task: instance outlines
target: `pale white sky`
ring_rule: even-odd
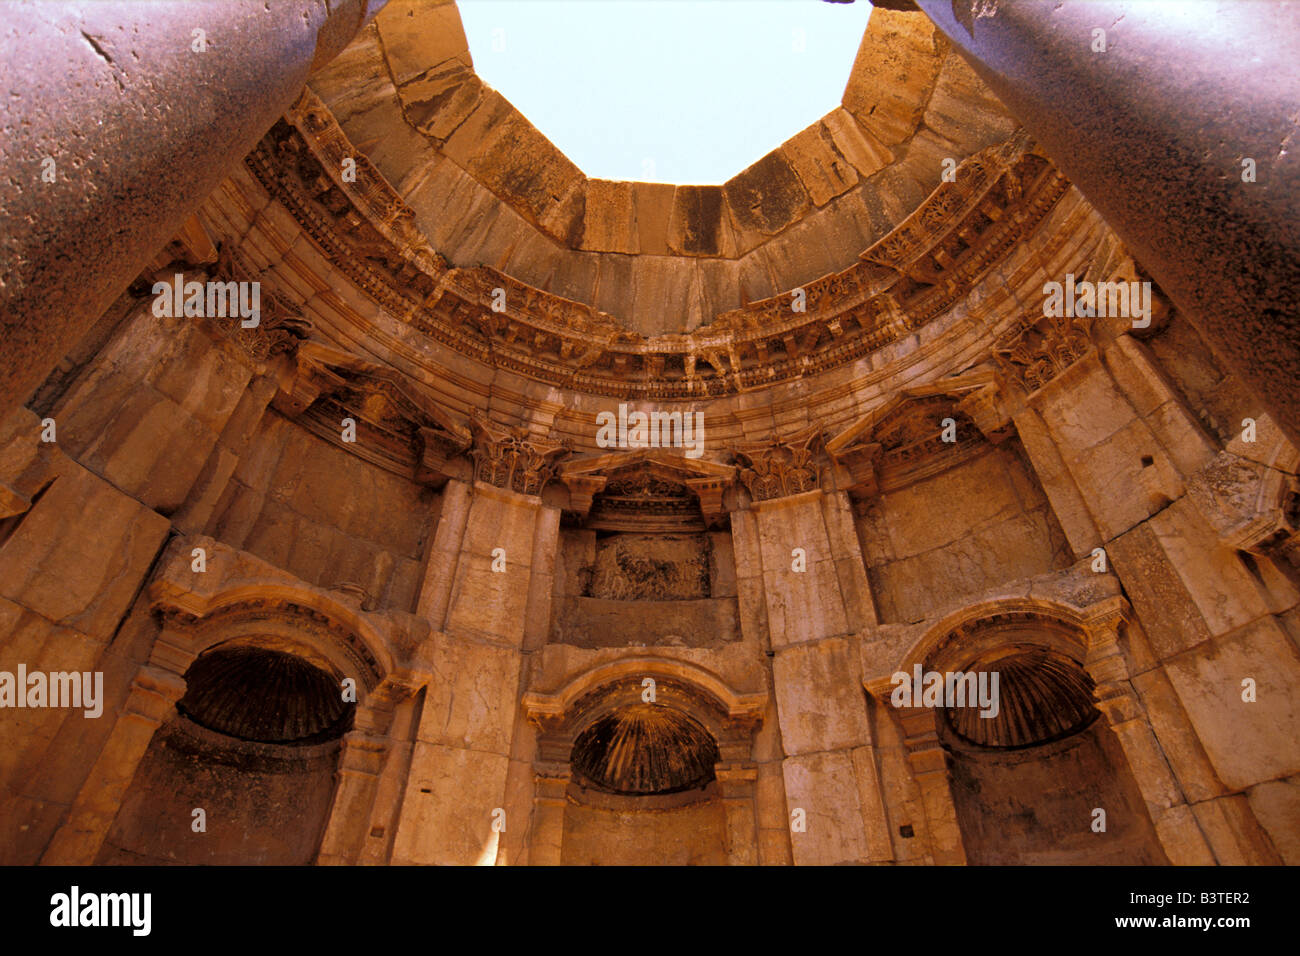
[[[457,0],[476,73],[506,98],[590,177],[695,184],[721,184],[839,104],[871,9],[868,0],[839,5],[813,0]]]

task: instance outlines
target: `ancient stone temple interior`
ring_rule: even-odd
[[[591,179],[475,70],[457,6],[449,0],[286,3],[230,4],[204,22],[164,4],[136,23],[109,3],[12,8],[38,44],[8,60],[34,77],[61,43],[75,100],[59,115],[26,102],[61,82],[49,77],[4,107],[30,111],[1,157],[10,183],[0,205],[4,339],[0,450],[0,856],[5,864],[698,865],[1294,864],[1300,861],[1300,410],[1296,394],[1296,174],[1262,100],[1189,134],[1187,69],[1216,55],[1159,28],[1185,51],[1134,108],[1130,50],[1142,50],[1141,16],[1113,24],[1090,4],[1027,5],[895,0],[872,9],[839,106],[717,186]],[[226,54],[186,59],[196,25]],[[1108,107],[1130,122],[1100,143]]]

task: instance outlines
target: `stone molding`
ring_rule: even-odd
[[[591,394],[660,399],[698,398],[744,391],[838,367],[911,333],[955,304],[1021,238],[1039,224],[1069,186],[1020,134],[970,157],[897,228],[862,253],[859,263],[788,292],[720,314],[695,332],[645,337],[591,306],[530,287],[488,267],[453,269],[414,227],[414,214],[346,137],[322,101],[309,90],[245,160],[251,172],[341,270],[384,309],[463,355],[543,382]],[[357,161],[355,182],[342,178],[343,159]],[[496,311],[498,291],[504,293],[504,310]]]

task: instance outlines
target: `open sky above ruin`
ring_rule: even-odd
[[[672,0],[668,2],[571,0],[460,0],[459,7],[476,73],[505,96],[591,178],[719,185],[838,105],[871,9],[867,4],[839,5],[810,0]]]

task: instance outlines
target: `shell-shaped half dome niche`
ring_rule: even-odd
[[[343,700],[340,682],[316,666],[291,654],[262,647],[242,646],[231,648],[218,648],[199,657],[186,674],[187,689],[177,709],[189,719],[210,730],[245,741],[281,744],[318,743],[341,736],[349,727],[356,706]]]
[[[716,743],[706,729],[694,719],[672,708],[648,704],[637,704],[620,709],[599,719],[578,736],[573,748],[572,765],[577,774],[596,789],[624,795],[666,794],[703,787],[714,779],[714,768],[719,756]]]
[[[999,749],[1019,749],[1047,743],[1068,737],[1088,727],[1100,715],[1093,703],[1093,682],[1077,664],[1061,656],[1038,649],[1018,649],[1001,655],[982,658],[964,668],[964,673],[977,673],[977,679],[988,680],[982,675],[997,672],[997,713],[984,717],[979,706],[950,707],[944,712],[949,726],[963,741],[981,747]]]

